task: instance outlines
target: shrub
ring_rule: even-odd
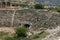
[[[21,3],[20,6],[23,7],[28,7],[28,4],[26,3]]]
[[[27,35],[27,29],[24,27],[17,27],[15,33],[16,31],[16,34],[17,38],[24,37],[28,36]]]
[[[53,7],[49,7],[48,10],[55,10]]]
[[[34,7],[36,9],[44,9],[44,5],[40,4],[35,4]]]

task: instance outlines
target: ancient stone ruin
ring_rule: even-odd
[[[20,6],[20,4],[25,2],[29,4],[27,5],[33,5],[35,1],[36,0],[0,0],[0,8],[4,8],[11,7],[16,7]]]
[[[53,28],[60,24],[60,14],[57,12],[55,12],[51,11],[53,12],[47,11],[43,11],[40,9],[41,10],[29,9],[24,9],[20,10],[0,10],[0,27],[4,26],[8,27],[13,26],[15,27],[18,26],[16,27],[20,26],[24,26],[28,28],[28,27],[33,29],[34,30],[42,28]],[[43,10],[44,10],[44,9],[43,8]]]

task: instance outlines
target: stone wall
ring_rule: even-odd
[[[10,27],[13,24],[13,26],[24,26],[26,24],[30,25],[31,28],[33,28],[35,31],[36,29],[40,29],[42,27],[44,28],[45,27],[45,28],[51,28],[54,27],[60,24],[60,14],[55,12],[49,12],[49,11],[40,11],[40,10],[39,11],[38,10],[33,10],[33,9],[24,9],[24,10],[0,10],[0,27],[2,27],[2,26],[7,26],[7,27]],[[14,14],[14,17],[13,17],[13,14]],[[14,13],[15,13],[15,14]],[[13,19],[13,20],[12,20]],[[11,24],[12,23],[12,24]]]

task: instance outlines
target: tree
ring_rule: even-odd
[[[44,9],[44,5],[40,4],[35,4],[34,7],[36,9]]]
[[[23,27],[17,27],[15,33],[16,31],[16,34],[17,38],[23,37],[22,38],[27,36],[27,28]]]

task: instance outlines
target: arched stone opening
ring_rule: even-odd
[[[29,28],[30,26],[30,24],[24,24],[24,27]]]
[[[7,6],[10,6],[10,2],[7,2]]]
[[[2,8],[5,8],[6,4],[5,2],[2,2]]]
[[[12,4],[12,6],[15,6],[15,4]]]
[[[18,4],[16,4],[12,3],[13,8],[14,7],[18,7]]]

